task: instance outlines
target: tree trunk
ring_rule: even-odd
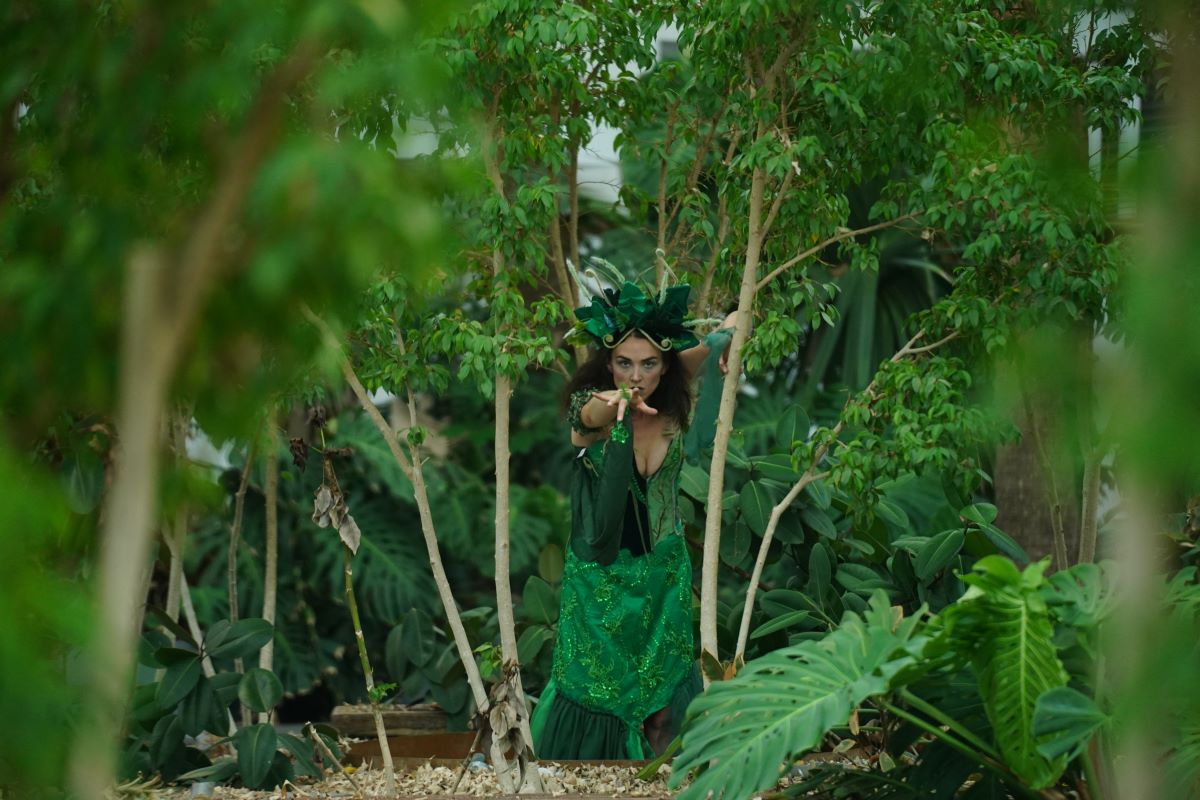
[[[131,258],[125,290],[116,426],[120,440],[119,458],[103,516],[98,574],[98,613],[95,623],[90,691],[86,692],[70,770],[73,790],[81,800],[102,800],[113,779],[116,732],[121,730],[129,677],[133,666],[138,631],[134,627],[143,598],[138,593],[142,571],[150,556],[157,510],[161,427],[171,371],[173,343],[165,333],[158,313],[164,266],[158,253],[143,248]]]
[[[736,403],[736,395],[741,369],[741,350],[748,337],[753,315],[753,305],[756,289],[758,266],[763,239],[763,203],[766,185],[765,171],[761,167],[754,169],[750,193],[749,232],[746,257],[738,304],[738,322],[729,348],[728,369],[723,386],[711,464],[701,581],[700,636],[701,654],[707,653],[719,661],[717,634],[717,586],[725,465]],[[705,673],[704,680],[707,686],[710,677]]]
[[[273,626],[276,620],[278,556],[278,453],[273,418],[268,417],[265,457],[265,555],[263,604],[262,617]],[[274,635],[260,650],[259,668],[273,671],[273,655]],[[270,722],[271,712],[263,712],[260,717],[261,724]]]
[[[1054,531],[1057,524],[1054,506],[1055,492],[1058,496],[1058,517],[1061,521],[1067,554],[1078,552],[1079,507],[1073,472],[1067,459],[1061,457],[1055,442],[1061,442],[1062,419],[1057,398],[1033,398],[1030,405],[1038,419],[1036,430],[1025,408],[1014,409],[1014,422],[1022,434],[1019,442],[999,448],[993,473],[995,501],[998,511],[996,525],[1015,539],[1034,561],[1055,553]],[[1043,440],[1052,471],[1053,481],[1048,480],[1038,445],[1038,438]],[[1064,568],[1062,564],[1055,563],[1055,568]]]
[[[389,799],[396,794],[395,783],[395,770],[378,698],[376,694],[372,668],[367,651],[354,589],[352,565],[353,554],[350,548],[343,543],[344,569],[344,589],[354,628],[356,645],[364,675],[369,700],[375,724],[376,733],[381,752],[385,774],[385,787],[386,795]],[[274,447],[269,449],[272,455],[268,462],[274,461]],[[332,470],[326,460],[326,471]]]
[[[182,505],[175,511],[174,518],[165,535],[170,557],[168,588],[165,609],[167,616],[174,621],[178,621],[180,612],[181,596],[183,581],[183,562],[188,524],[188,515],[186,507]],[[182,468],[186,461],[186,437],[189,419],[185,413],[181,412],[171,416],[168,422],[168,431],[177,468]]]

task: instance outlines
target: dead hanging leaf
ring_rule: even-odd
[[[352,554],[356,554],[361,540],[361,531],[349,511],[340,492],[324,483],[315,492],[312,520],[321,528],[336,527],[339,537],[345,546],[349,548]]]
[[[356,522],[343,505],[342,508],[345,513],[338,526],[339,536],[344,545],[349,548],[352,554],[356,554],[361,538],[361,532]]]
[[[302,473],[305,468],[309,454],[309,445],[301,438],[297,437],[289,439],[289,447],[293,463]]]
[[[860,732],[859,710],[856,707],[851,714],[849,719],[848,726],[850,731],[853,736],[858,736]]]
[[[314,499],[314,508],[312,516],[312,521],[322,528],[329,527],[333,522],[331,517],[331,513],[335,503],[333,493],[326,484],[322,484],[316,491]]]
[[[495,738],[506,738],[518,725],[518,716],[516,710],[509,701],[494,703],[489,713],[489,722]]]

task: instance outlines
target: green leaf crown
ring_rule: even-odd
[[[691,288],[687,283],[667,287],[665,279],[656,293],[646,291],[635,282],[624,279],[613,265],[600,259],[591,259],[593,269],[588,270],[588,275],[596,279],[598,270],[608,274],[602,275],[620,289],[603,288],[599,294],[592,293],[579,275],[575,274],[577,284],[591,295],[590,303],[575,310],[576,322],[566,339],[573,344],[595,344],[611,349],[616,347],[635,331],[641,334],[660,350],[685,350],[698,344],[698,339],[690,328],[694,322],[687,319],[687,306]]]

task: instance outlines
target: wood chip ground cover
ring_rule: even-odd
[[[635,777],[639,767],[600,766],[587,765],[569,768],[550,762],[543,762],[541,772],[544,792],[543,796],[587,796],[613,798],[668,798],[674,795],[668,788],[669,767],[664,767],[653,780],[643,781]],[[396,796],[403,798],[448,797],[454,785],[456,774],[453,768],[427,765],[397,773]],[[355,787],[345,775],[332,775],[319,783],[304,783],[287,787],[286,797],[298,800],[350,800],[356,796]],[[502,793],[492,770],[467,770],[455,796],[460,797],[501,797]],[[218,785],[211,796],[215,800],[281,800],[285,796],[280,790],[260,791]],[[356,770],[353,778],[368,799],[384,797],[384,773],[380,770]],[[175,787],[157,794],[158,800],[191,800],[191,789]],[[521,795],[522,799],[538,795]]]

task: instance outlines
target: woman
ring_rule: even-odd
[[[683,323],[689,286],[673,287],[653,299],[628,282],[620,290],[576,312],[583,330],[600,346],[594,357],[581,367],[568,385],[572,445],[581,448],[572,480],[572,534],[565,565],[553,673],[531,720],[537,756],[543,759],[644,759],[662,752],[676,733],[688,703],[700,687],[693,656],[691,568],[677,511],[678,480],[685,453],[696,454],[711,437],[720,385],[718,368],[731,333],[732,316],[701,345]],[[696,413],[692,415],[691,380],[711,351]]]

